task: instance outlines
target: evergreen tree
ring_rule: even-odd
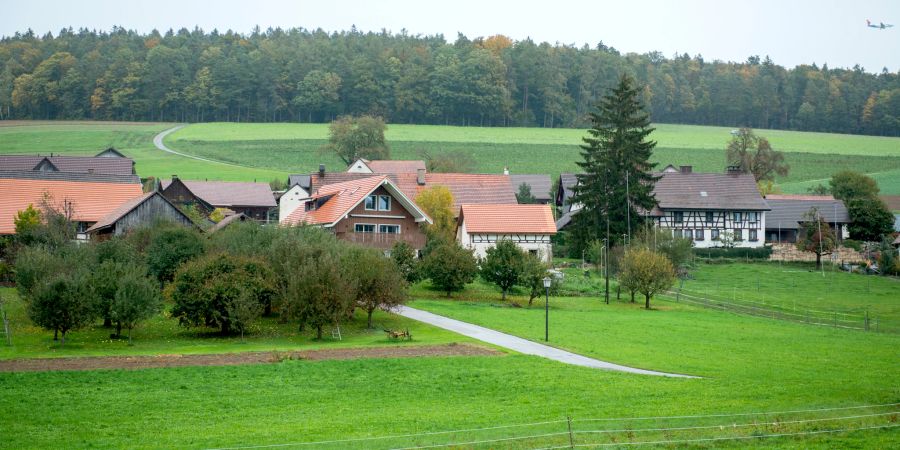
[[[582,161],[577,163],[584,173],[579,175],[572,202],[581,206],[581,210],[573,216],[574,244],[579,248],[584,248],[591,241],[608,237],[613,242],[619,241],[643,222],[642,212],[649,211],[657,204],[652,189],[659,178],[651,173],[656,164],[649,161],[656,142],[646,138],[655,130],[650,125],[650,119],[641,102],[642,88],[636,85],[631,77],[625,75],[620,78],[618,85],[602,98],[595,111],[590,114],[592,124],[581,148]]]

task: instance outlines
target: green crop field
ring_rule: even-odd
[[[195,160],[159,151],[154,146],[152,140],[156,134],[175,125],[158,123],[30,121],[0,121],[0,154],[32,154],[93,155],[108,147],[115,147],[136,161],[137,172],[141,176],[169,177],[174,173],[186,179],[244,180],[257,179],[267,181],[284,175],[282,171],[240,167]]]
[[[576,367],[523,355],[436,357],[334,361],[293,361],[243,366],[29,373],[0,373],[0,429],[4,430],[2,447],[65,447],[212,448],[316,442],[315,448],[399,448],[539,436],[530,438],[460,445],[456,448],[529,448],[569,444],[566,417],[571,417],[575,444],[730,438],[752,439],[696,442],[695,448],[744,448],[751,444],[780,448],[896,448],[900,443],[897,427],[835,433],[830,430],[896,426],[900,335],[837,329],[743,316],[657,299],[651,312],[624,300],[605,305],[595,296],[550,298],[550,344],[611,362],[704,377],[699,379],[676,379],[634,375]],[[180,330],[172,320],[160,318],[136,330],[134,347],[103,339],[103,328],[73,332],[65,349],[51,344],[49,333],[18,324],[14,329],[15,347],[0,358],[18,357],[184,353],[386,345],[383,335],[362,330],[359,317],[343,341],[312,342],[309,334],[292,334],[290,326],[264,322],[245,342]],[[424,282],[414,286],[412,306],[538,341],[543,338],[544,312],[542,299],[529,308],[500,301],[497,289],[479,281],[448,301]],[[833,306],[843,297],[826,293],[804,267],[769,264],[700,265],[689,283],[706,284],[721,277],[729,280],[718,287],[752,285],[759,276],[764,289],[795,278],[797,287],[779,292],[779,301],[815,302],[825,294],[824,305]],[[825,273],[833,278],[832,290],[845,290],[845,308],[872,307],[894,317],[898,312],[890,289],[896,281],[878,277]],[[416,337],[412,345],[470,340],[381,313],[375,322],[410,327]],[[23,311],[12,289],[1,289],[14,322],[21,324]],[[856,409],[832,410],[828,408],[886,404]],[[868,297],[859,291],[862,282],[870,282]],[[820,434],[774,437],[763,436],[811,432]],[[577,291],[580,283],[567,279],[568,289]],[[522,305],[526,301],[516,292],[512,298]],[[492,428],[512,424],[530,424],[508,428]]]

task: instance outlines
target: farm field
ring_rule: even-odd
[[[459,448],[522,448],[567,444],[565,416],[571,416],[575,431],[629,429],[614,435],[577,434],[578,443],[620,440],[691,439],[891,425],[892,406],[843,411],[734,416],[727,414],[801,410],[895,403],[898,336],[827,329],[744,317],[661,302],[653,312],[623,302],[604,306],[595,298],[551,298],[551,344],[616,362],[702,375],[704,379],[674,379],[629,375],[570,366],[528,356],[450,357],[337,361],[291,361],[262,365],[78,372],[0,373],[1,428],[11,431],[8,446],[55,447],[59,446],[208,448],[375,437],[552,421],[523,427],[352,442],[322,443],[315,448],[392,448],[557,433],[553,436]],[[427,299],[412,305],[538,340],[543,331],[543,307],[516,308],[484,302]],[[861,432],[764,439],[759,445],[808,448],[861,447],[894,448],[900,441],[896,428]],[[578,419],[700,415],[726,414],[719,417],[588,422]],[[641,433],[635,428],[700,427],[705,429]],[[745,448],[746,441],[719,441],[709,447]],[[76,392],[80,400],[61,407],[56,399]],[[731,425],[771,422],[784,424],[736,429]],[[124,407],[139,414],[111,413]],[[807,424],[790,424],[795,420],[815,420]]]
[[[453,127],[391,124],[386,133],[394,159],[421,159],[421,152],[459,152],[472,155],[477,172],[498,173],[508,166],[513,173],[548,173],[555,177],[561,172],[577,170],[578,144],[585,130],[568,129]],[[197,156],[256,167],[279,168],[297,172],[313,172],[321,162],[328,167],[345,167],[337,157],[319,151],[327,139],[327,124],[240,124],[212,123],[191,125],[167,137],[168,146]],[[808,187],[826,182],[836,167],[846,167],[876,175],[884,193],[900,192],[900,181],[894,181],[900,173],[900,138],[890,138],[766,130],[758,130],[759,134],[770,138],[775,148],[786,152],[786,160],[791,166],[791,173],[778,181],[786,192],[804,192]],[[693,165],[697,171],[720,171],[725,167],[724,147],[730,136],[731,128],[664,124],[657,124],[653,137],[659,143],[652,159],[660,164]]]
[[[239,167],[194,160],[162,152],[155,148],[152,141],[156,134],[175,125],[162,123],[34,121],[0,121],[0,154],[55,154],[89,156],[111,146],[118,149],[136,161],[136,170],[140,176],[170,177],[174,173],[186,179],[247,180],[258,179],[264,182],[283,175],[281,171]]]

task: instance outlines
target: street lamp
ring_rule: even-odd
[[[543,278],[543,284],[545,288],[545,341],[549,341],[549,290],[551,286],[552,280],[549,276]]]
[[[605,275],[605,303],[609,305],[609,273],[608,269],[609,261],[609,244],[608,239],[601,239],[604,243],[605,254],[605,258],[603,268]]]

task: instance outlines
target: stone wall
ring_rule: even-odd
[[[814,262],[816,258],[816,254],[809,252],[805,252],[798,250],[794,244],[772,244],[773,252],[770,257],[770,261],[795,261]],[[833,255],[823,255],[822,258],[824,264],[834,259],[837,263],[846,262],[863,262],[865,259],[863,254],[853,249],[845,247],[839,247]]]

